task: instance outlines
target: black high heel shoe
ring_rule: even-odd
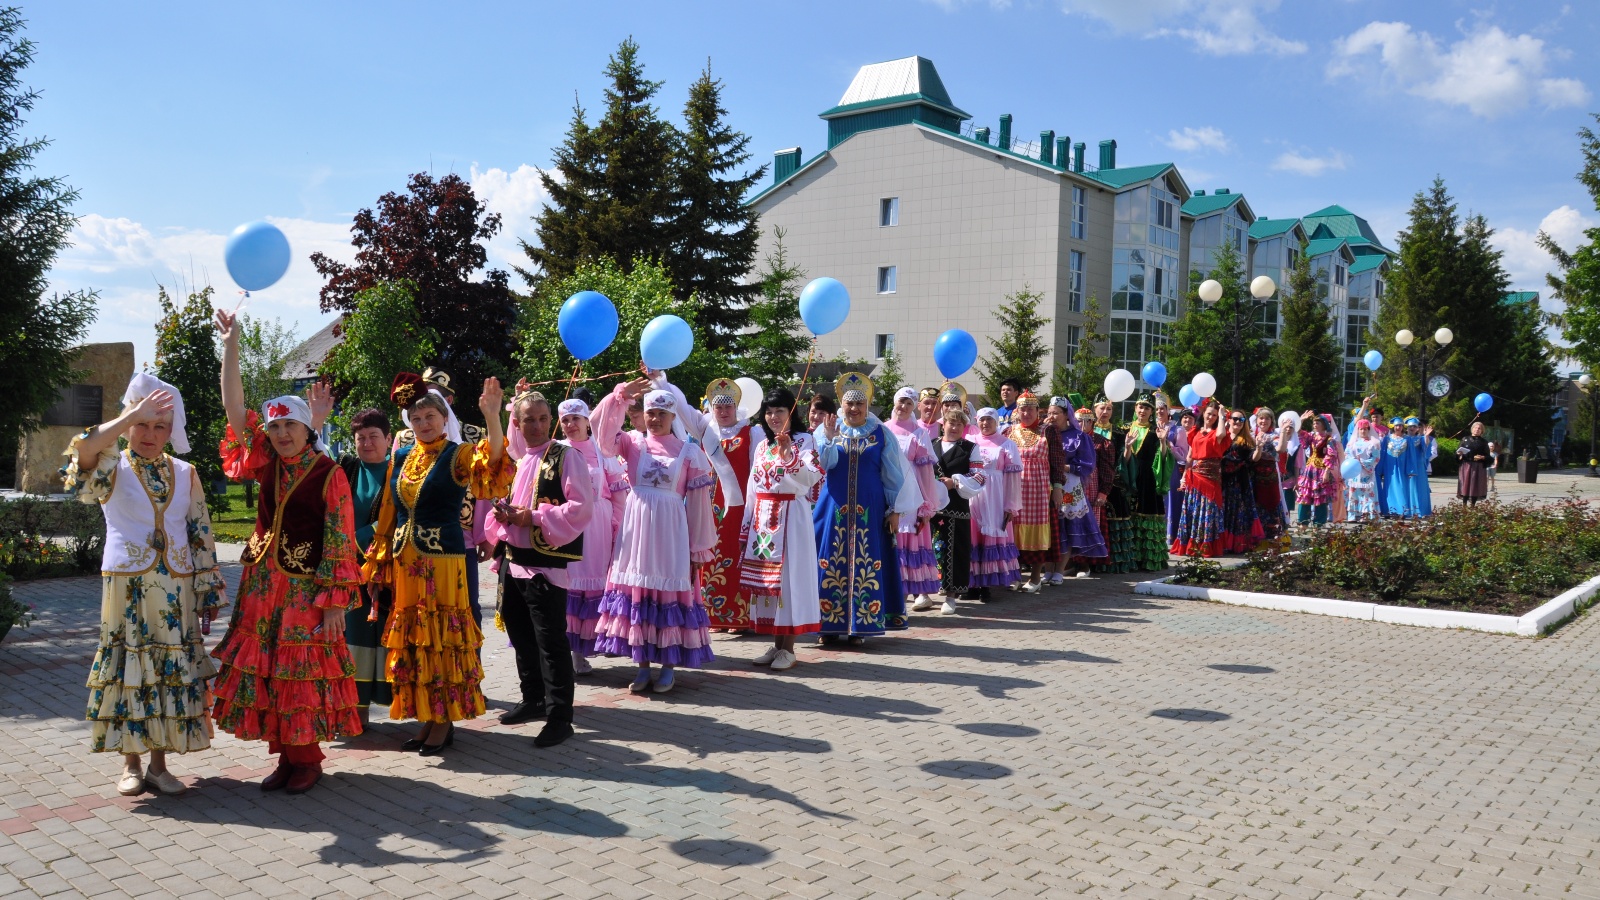
[[[400,748],[402,752],[419,752],[425,745],[423,739],[419,736],[405,741],[401,744]],[[423,727],[423,734],[427,731],[427,727]]]
[[[441,755],[445,749],[449,747],[453,744],[454,731],[454,724],[452,721],[448,727],[446,735],[443,741],[438,744],[422,744],[418,752],[419,756],[434,756]]]

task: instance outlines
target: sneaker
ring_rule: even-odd
[[[786,650],[780,650],[772,661],[770,666],[774,670],[786,670],[793,667],[796,663],[796,658],[794,654]]]
[[[636,676],[630,685],[629,690],[634,693],[642,693],[646,691],[650,688],[652,680],[651,675],[651,670],[647,668],[641,668],[637,670]]]
[[[956,605],[953,599],[946,599],[941,608],[941,612],[947,615],[954,614],[958,611]]]
[[[587,658],[575,651],[572,654],[574,673],[576,675],[586,675],[593,673],[593,667]]]
[[[930,596],[921,594],[911,608],[914,611],[926,611],[931,609],[936,605],[934,599]]]
[[[773,646],[751,661],[753,665],[772,665],[781,651],[777,646]]]
[[[658,693],[665,693],[671,690],[674,686],[675,682],[674,669],[671,667],[663,667],[652,688],[653,692]]]

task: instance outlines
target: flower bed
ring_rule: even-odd
[[[1171,584],[1277,595],[1286,595],[1516,617],[1533,612],[1552,598],[1600,574],[1600,513],[1583,501],[1570,499],[1554,505],[1511,504],[1449,505],[1425,520],[1389,520],[1355,528],[1329,528],[1316,535],[1304,549],[1288,553],[1272,550],[1252,555],[1243,566],[1229,570],[1203,560],[1185,560]]]

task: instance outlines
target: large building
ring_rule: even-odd
[[[1389,257],[1364,221],[1335,206],[1301,220],[1259,220],[1241,193],[1192,191],[1173,163],[1120,166],[1115,139],[1099,140],[1094,161],[1085,158],[1088,144],[1042,127],[1037,141],[1021,139],[1009,114],[1000,115],[997,130],[971,125],[972,115],[956,106],[930,60],[912,57],[862,67],[836,106],[819,114],[828,124],[828,148],[807,159],[798,146],[775,154],[774,183],[747,201],[761,217],[761,253],[771,252],[780,232],[788,255],[811,277],[829,275],[845,283],[853,300],[846,326],[818,340],[820,356],[879,360],[893,347],[911,384],[938,383],[931,352],[936,336],[952,327],[966,328],[985,353],[1000,330],[993,311],[1016,291],[1031,290],[1043,295],[1040,312],[1053,320],[1045,369],[1070,361],[1083,336],[1083,311],[1089,296],[1098,299],[1112,360],[1136,373],[1146,360],[1162,357],[1193,280],[1208,274],[1218,248],[1229,241],[1254,274],[1268,274],[1281,283],[1302,244],[1309,242],[1322,254],[1313,264],[1326,265],[1327,299],[1343,317],[1356,247]],[[1279,324],[1275,296],[1262,322],[1275,340]],[[966,386],[981,391],[974,374]]]

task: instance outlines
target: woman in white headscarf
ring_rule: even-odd
[[[169,795],[186,788],[167,768],[167,752],[182,753],[210,747],[211,724],[206,715],[206,680],[217,673],[201,637],[225,601],[225,587],[217,562],[203,486],[193,466],[165,452],[169,441],[176,453],[189,453],[182,399],[176,388],[142,372],[134,376],[123,396],[123,414],[74,438],[67,452],[66,486],[82,502],[100,504],[108,527],[103,556],[100,640],[88,682],[92,751],[123,753],[124,767],[117,783],[118,792],[131,797],[148,787]],[[118,452],[116,440],[125,435],[128,449]],[[142,754],[151,755],[148,770],[142,767]]]
[[[583,558],[566,566],[567,588],[566,628],[575,674],[587,674],[593,670],[588,657],[594,654],[602,598],[613,554],[613,544],[629,489],[626,472],[615,454],[602,454],[591,433],[591,409],[583,399],[572,398],[559,403],[558,423],[567,445],[580,454],[588,465],[598,499],[592,516],[583,530]]]

